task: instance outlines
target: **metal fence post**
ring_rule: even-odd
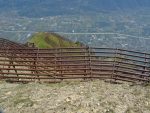
[[[145,63],[144,69],[142,73],[143,74],[144,73],[145,75],[145,73],[149,75],[150,75],[150,72],[148,68],[149,67],[148,64],[149,63],[148,60],[147,54],[145,52],[145,60],[143,61],[145,61],[144,65]]]
[[[118,52],[117,54],[118,50],[116,47],[114,54],[114,57],[113,70],[111,79],[115,79],[116,77],[116,66],[117,58]]]
[[[57,67],[57,48],[55,48],[54,51],[55,51],[54,56],[55,54],[54,65],[54,77],[56,77],[57,73],[56,71]]]
[[[37,48],[36,55],[35,68],[35,69],[36,74],[40,74],[38,72],[38,68],[37,64],[38,66],[39,54],[39,48]],[[36,76],[39,77],[39,76],[40,75]],[[39,79],[38,79],[39,81],[41,80]]]
[[[91,49],[92,48],[88,47],[88,51],[89,63],[90,74],[90,78],[92,78],[92,69],[91,64],[92,66],[91,57]]]
[[[59,65],[60,69],[60,76],[63,77],[63,73],[62,69],[63,71],[62,60],[62,51],[63,53],[62,48],[59,48],[60,51],[58,52],[60,52],[59,57],[60,61]],[[63,80],[62,78],[61,80]]]
[[[85,60],[84,63],[87,64],[88,51],[88,47],[86,47],[86,49],[85,47],[83,51],[85,56],[84,59]],[[89,66],[85,65],[84,68],[85,66],[84,74],[85,72],[84,77],[86,77],[88,72],[89,71],[87,67]],[[86,80],[86,78],[83,79]]]

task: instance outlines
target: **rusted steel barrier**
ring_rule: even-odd
[[[35,81],[44,82],[60,82],[65,79],[103,79],[109,79],[125,81],[132,82],[150,82],[150,54],[141,52],[127,50],[112,48],[100,48],[92,47],[94,48],[84,47],[79,47],[61,48],[45,49],[41,49],[29,47],[19,44],[6,40],[0,39],[0,79],[3,80],[15,82],[31,82]]]

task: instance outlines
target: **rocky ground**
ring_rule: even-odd
[[[130,83],[116,84],[108,83],[103,81],[95,80],[97,81],[81,82],[77,81],[71,82],[64,82],[57,84],[41,84],[37,83],[21,84],[12,84],[4,82],[0,82],[0,109],[5,113],[150,113],[150,85],[137,85]]]

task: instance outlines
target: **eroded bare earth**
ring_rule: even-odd
[[[133,85],[131,83],[117,84],[112,84],[97,80],[98,81],[82,82],[64,82],[57,84],[40,84],[36,83],[24,84],[11,84],[3,82],[0,82],[0,107],[3,111],[5,113],[150,113],[150,86]]]

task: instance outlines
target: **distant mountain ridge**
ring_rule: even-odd
[[[75,1],[69,0],[0,0],[0,13],[4,12],[5,11],[16,11],[20,16],[33,17],[39,17],[57,15],[63,15],[83,13],[86,12],[86,13],[91,12],[107,11],[118,10],[126,10],[130,9],[134,10],[146,8],[150,8],[150,0],[73,0]]]

